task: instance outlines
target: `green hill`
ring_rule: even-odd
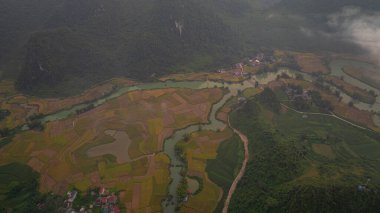
[[[324,116],[315,115],[304,118],[299,114],[292,111],[273,113],[273,109],[261,97],[252,100],[231,115],[231,124],[248,136],[250,156],[245,173],[238,185],[230,203],[229,212],[320,212],[376,212],[380,207],[380,182],[379,167],[380,153],[379,134],[368,130],[362,130],[344,123],[337,119]]]
[[[299,30],[303,28],[318,30],[326,30],[327,15],[340,10],[343,6],[354,5],[373,10],[380,10],[380,4],[373,0],[354,1],[354,0],[309,1],[293,0],[175,0],[79,0],[0,0],[0,77],[17,79],[17,88],[26,93],[45,96],[65,96],[75,94],[93,84],[117,76],[124,76],[141,80],[151,80],[155,77],[172,72],[208,70],[218,67],[232,64],[239,58],[253,54],[259,48],[278,48],[296,50],[313,51],[358,52],[359,48],[338,38],[313,36],[306,35]]]
[[[147,0],[137,1],[73,1],[67,0],[55,12],[46,23],[45,29],[31,35],[25,46],[26,54],[18,80],[18,88],[25,92],[46,95],[68,95],[89,85],[114,76],[126,76],[144,81],[155,75],[160,75],[173,71],[171,70],[202,69],[218,65],[222,62],[232,62],[231,58],[239,48],[234,43],[235,38],[230,28],[224,24],[223,20],[194,1],[153,1]],[[63,88],[72,88],[64,91]]]

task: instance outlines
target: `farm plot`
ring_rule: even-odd
[[[323,62],[323,60],[321,57],[311,53],[298,53],[294,56],[297,63],[300,67],[302,72],[309,73],[311,74],[314,73],[328,74],[329,73],[329,69],[327,67]]]
[[[161,202],[166,195],[169,182],[169,159],[161,152],[164,139],[170,136],[175,130],[197,123],[206,123],[211,106],[223,96],[223,90],[217,88],[200,90],[170,89],[136,91],[125,94],[87,112],[62,120],[47,123],[43,132],[33,131],[27,131],[17,134],[10,143],[0,149],[0,165],[16,162],[27,164],[41,174],[39,191],[64,194],[69,187],[75,187],[82,192],[90,188],[102,186],[121,192],[121,201],[130,211],[159,211]]]
[[[209,160],[216,159],[218,154],[217,151],[220,144],[225,140],[232,136],[232,131],[227,128],[221,132],[205,131],[196,132],[191,135],[189,141],[185,144],[184,149],[186,154],[186,158],[188,163],[188,176],[196,176],[203,179],[201,191],[198,194],[190,196],[187,202],[186,201],[181,209],[182,212],[213,212],[222,196],[223,191],[222,191],[221,187],[217,185],[209,179],[209,175],[206,171],[207,163]]]

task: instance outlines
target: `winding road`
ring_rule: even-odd
[[[249,142],[247,137],[242,133],[236,129],[232,127],[228,117],[228,124],[231,129],[233,129],[234,133],[238,134],[240,138],[244,145],[244,158],[241,169],[231,185],[226,199],[224,204],[223,213],[227,213],[228,209],[232,196],[236,189],[238,183],[241,179],[245,172],[247,163],[248,163],[249,155],[248,144]]]

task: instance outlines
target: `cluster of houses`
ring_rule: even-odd
[[[100,207],[102,209],[102,213],[118,213],[120,212],[119,208],[117,204],[117,195],[116,197],[115,193],[110,193],[103,187],[99,189],[99,197],[96,199],[95,204],[96,207]]]
[[[248,73],[244,72],[244,66],[246,65],[256,67],[262,65],[272,64],[276,61],[274,57],[272,56],[268,56],[263,53],[258,53],[253,57],[246,60],[243,60],[243,62],[238,63],[234,65],[234,68],[232,72],[231,72],[234,76],[239,77],[247,77]],[[219,73],[224,73],[228,72],[224,69],[220,69],[216,71]]]
[[[305,101],[310,102],[311,100],[310,92],[306,90],[303,90],[302,87],[300,89],[292,86],[287,86],[285,90],[285,92],[290,100],[295,100],[297,98],[301,98]]]
[[[68,213],[92,213],[93,209],[96,208],[100,208],[101,212],[104,213],[117,213],[121,212],[117,204],[118,198],[117,200],[117,195],[114,194],[116,193],[111,193],[106,189],[103,187],[99,189],[98,193],[92,192],[92,195],[96,195],[98,196],[93,204],[90,204],[87,208],[83,206],[78,210],[75,210],[73,206],[74,201],[77,197],[78,193],[76,190],[70,191],[67,194],[67,198],[64,202],[64,206],[66,210],[65,212]]]
[[[368,185],[371,180],[370,178],[367,178],[367,180],[365,184],[362,184],[358,185],[358,191],[362,192],[369,191],[369,189]]]
[[[75,200],[77,196],[78,192],[75,190],[67,192],[67,198],[64,202],[64,206],[66,210],[66,213],[69,213],[76,212],[73,208],[73,203]]]
[[[256,67],[254,66],[259,66],[263,64],[272,64],[276,62],[275,57],[271,55],[266,55],[263,53],[257,53],[256,56],[248,60],[250,65]]]

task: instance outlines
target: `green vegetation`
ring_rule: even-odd
[[[216,159],[210,160],[207,161],[206,171],[210,180],[222,188],[223,192],[223,196],[219,203],[214,212],[221,212],[225,199],[227,196],[230,187],[236,175],[240,168],[242,161],[244,157],[244,150],[243,145],[238,136],[234,135],[233,137],[227,140],[222,142],[218,148],[217,155]]]
[[[33,114],[26,119],[29,121],[33,121],[37,120],[42,119],[45,115],[41,113],[39,113],[35,114],[37,113]]]
[[[95,105],[93,104],[89,104],[89,105],[83,108],[76,110],[76,114],[81,114],[91,110],[95,108]]]
[[[0,121],[4,120],[4,119],[10,115],[10,111],[6,110],[0,109]]]
[[[189,179],[193,179],[197,181],[199,185],[198,189],[193,193],[191,194],[194,195],[195,195],[199,194],[202,190],[204,186],[203,179],[201,177],[197,176],[187,176]]]
[[[319,92],[317,91],[311,91],[310,94],[312,101],[321,111],[328,112],[333,110],[333,107],[329,101],[323,100]]]
[[[327,79],[327,83],[328,82],[343,91],[355,100],[358,100],[365,103],[370,104],[374,104],[376,100],[376,95],[373,90],[368,91],[354,86],[346,82],[345,82],[343,78],[331,77]],[[335,94],[338,96],[339,98],[339,94]]]
[[[358,47],[337,37],[332,36],[327,39],[323,36],[307,34],[302,29],[312,32],[326,31],[333,34],[335,29],[330,29],[327,24],[327,16],[340,10],[343,6],[350,5],[376,11],[380,9],[379,3],[369,0],[356,1],[352,0],[312,1],[293,0],[273,1],[254,0],[222,1],[206,0],[202,1],[194,0],[162,1],[144,0],[137,1],[129,0],[120,1],[112,0],[81,0],[77,1],[67,0],[23,0],[13,1],[7,0],[0,2],[0,8],[6,8],[0,14],[0,47],[0,69],[3,76],[17,80],[17,88],[26,93],[43,96],[66,96],[75,94],[96,83],[116,76],[123,76],[143,80],[152,80],[159,76],[176,71],[192,71],[207,70],[235,63],[237,58],[250,56],[258,51],[263,51],[273,48],[317,52],[334,52],[355,53],[361,51]],[[297,64],[293,60],[284,60],[279,65],[292,66]]]
[[[188,195],[188,185],[187,181],[185,177],[182,177],[182,178],[179,184],[177,189],[177,193],[178,203],[182,203]]]
[[[2,128],[4,129],[0,129],[0,138],[1,138],[5,137],[10,136],[11,132],[12,131],[8,128]]]
[[[41,121],[37,120],[32,120],[34,121],[29,121],[27,124],[28,128],[32,130],[41,131],[43,131],[45,127],[44,126]]]
[[[65,96],[74,94],[98,82],[117,76],[127,76],[131,78],[142,80],[152,80],[156,77],[174,71],[201,70],[213,68],[225,64],[232,63],[238,52],[234,34],[224,21],[209,8],[201,5],[196,0],[164,1],[143,0],[138,2],[129,0],[123,1],[107,1],[103,0],[89,1],[84,0],[78,1],[62,0],[62,2],[50,8],[54,12],[47,18],[47,24],[34,33],[30,33],[25,45],[25,55],[17,82],[17,87],[24,92],[44,96]]]
[[[280,109],[281,106],[279,101],[277,98],[276,94],[269,88],[265,88],[263,92],[262,93],[258,95],[258,99],[267,107],[272,111],[278,113]]]
[[[40,194],[38,191],[38,174],[34,172],[31,168],[25,165],[15,163],[2,166],[0,166],[0,204],[1,202],[0,212],[8,212],[11,210],[14,212],[58,212],[59,208],[62,206],[63,200],[58,196],[50,194]]]
[[[232,125],[246,134],[249,140],[250,156],[246,172],[239,184],[230,204],[230,212],[375,212],[380,206],[380,196],[377,192],[380,188],[379,162],[380,158],[380,134],[358,129],[333,118],[314,115],[305,119],[298,113],[291,111],[275,114],[273,118],[268,119],[268,110],[273,110],[258,98],[249,102],[231,116]]]
[[[12,142],[12,138],[10,137],[3,137],[5,138],[1,138],[0,141],[0,148],[1,148],[8,144]]]
[[[175,151],[176,155],[181,161],[185,163],[187,162],[185,149],[186,143],[185,141],[182,141],[175,144]]]

